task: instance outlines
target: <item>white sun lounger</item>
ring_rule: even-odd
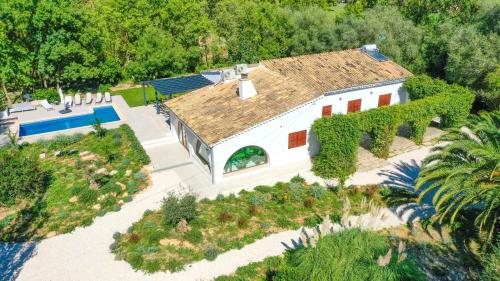
[[[102,93],[100,92],[98,92],[96,96],[96,101],[94,102],[98,103],[101,103],[103,98]]]
[[[75,94],[74,99],[75,101],[75,105],[81,105],[82,103],[80,94],[76,93],[78,94]]]
[[[71,96],[65,96],[64,100],[64,104],[67,105],[72,106],[73,104],[73,100]]]
[[[87,92],[86,95],[85,103],[87,104],[91,104],[93,99],[92,96],[93,95],[89,92]]]
[[[105,97],[104,95],[105,102],[110,102],[112,101],[111,96],[109,92],[105,92]]]
[[[28,111],[33,110],[36,108],[29,102],[22,102],[24,103],[14,104],[12,106],[9,110],[10,113]]]
[[[40,105],[45,109],[48,111],[51,110],[55,109],[54,108],[46,99],[41,101],[40,100]]]

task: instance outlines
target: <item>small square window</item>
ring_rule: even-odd
[[[289,149],[306,145],[307,139],[307,130],[297,132],[289,133],[288,140],[288,147]]]

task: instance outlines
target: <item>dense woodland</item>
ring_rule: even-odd
[[[237,63],[252,63],[264,59],[359,47],[367,43],[376,43],[381,51],[416,74],[424,73],[473,88],[483,101],[483,106],[494,106],[498,99],[500,85],[500,3],[494,0],[355,0],[343,5],[333,0],[68,0],[0,0],[0,79],[2,90],[8,92],[50,87],[79,88],[90,85],[113,84],[127,80],[138,81],[195,72],[205,69]]]

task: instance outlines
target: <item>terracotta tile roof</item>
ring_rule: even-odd
[[[381,62],[374,59],[359,49],[348,50],[333,52],[328,52],[317,54],[269,60],[261,62],[269,69],[280,73],[285,76],[292,78],[322,93],[337,90],[402,78],[410,76],[410,72],[397,64],[389,60]]]
[[[256,96],[243,100],[237,94],[238,80],[206,87],[165,102],[166,106],[170,109],[209,146],[216,144],[217,142],[274,117],[306,102],[316,97],[315,91],[291,79],[261,67],[249,72],[248,78],[252,81],[257,92]]]
[[[261,66],[250,72],[248,77],[253,83],[258,95],[243,101],[237,94],[238,80],[206,87],[165,102],[167,107],[202,139],[207,145],[211,146],[244,130],[257,125],[278,115],[286,112],[324,94],[325,92],[404,78],[410,76],[410,72],[391,61],[379,62],[357,49],[337,52],[332,52],[263,61]]]

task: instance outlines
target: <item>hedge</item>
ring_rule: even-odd
[[[376,156],[382,158],[388,158],[390,147],[394,140],[398,129],[402,124],[409,123],[410,131],[410,137],[416,144],[421,144],[426,129],[434,117],[441,116],[441,125],[446,128],[459,126],[468,115],[474,100],[474,95],[470,90],[456,85],[446,85],[442,91],[435,95],[435,87],[431,86],[426,93],[425,85],[416,85],[415,80],[410,80],[413,88],[418,88],[419,94],[426,97],[403,104],[386,107],[376,108],[367,111],[347,114],[336,114],[331,117],[323,118],[316,120],[312,127],[318,138],[320,145],[320,151],[313,159],[313,172],[318,176],[329,179],[337,177],[342,185],[349,175],[356,171],[356,159],[361,136],[363,132],[368,133],[372,139],[370,150]],[[427,79],[421,79],[422,83],[427,83]]]

